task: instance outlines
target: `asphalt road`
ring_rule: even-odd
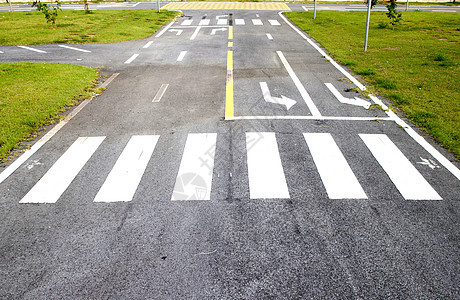
[[[105,45],[70,45],[78,50],[52,45],[31,46],[37,51],[13,46],[1,46],[1,61],[40,61],[74,63],[104,67],[103,72],[113,79],[103,94],[86,103],[85,107],[6,178],[9,169],[0,168],[0,279],[0,298],[5,299],[380,299],[454,299],[459,297],[459,211],[460,189],[457,166],[450,162],[454,158],[432,143],[416,141],[417,134],[397,117],[373,105],[371,100],[351,89],[357,85],[328,60],[274,11],[188,11],[168,28],[145,40]]]

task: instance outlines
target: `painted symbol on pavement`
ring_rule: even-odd
[[[260,82],[260,86],[264,97],[264,100],[267,102],[283,105],[287,108],[285,109],[288,110],[294,105],[297,103],[295,100],[289,98],[282,95],[280,96],[282,97],[273,97],[270,93],[268,86],[266,82]]]
[[[176,32],[176,36],[182,35],[180,34],[184,31],[183,30],[175,29],[170,29],[169,32]]]
[[[175,186],[173,191],[172,200],[204,200],[207,194],[207,188],[205,180],[199,175],[195,173],[186,173],[181,175],[177,178]]]
[[[328,88],[341,103],[346,104],[354,105],[363,107],[367,109],[370,107],[371,103],[363,99],[356,97],[354,99],[350,98],[347,98],[341,95],[339,91],[330,83],[325,83],[325,84]]]
[[[441,168],[440,167],[434,160],[430,159],[425,159],[421,157],[419,158],[423,161],[419,162],[416,163],[418,164],[425,165],[429,167],[433,170],[437,168]]]
[[[217,31],[224,31],[228,30],[225,28],[218,28],[216,29],[212,29],[211,34],[211,35],[215,35]]]

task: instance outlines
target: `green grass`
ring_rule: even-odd
[[[52,123],[60,113],[70,106],[76,104],[78,99],[89,97],[91,93],[91,88],[95,83],[98,76],[96,70],[86,67],[74,65],[39,63],[0,63],[0,160],[6,157],[12,148],[17,146],[19,142],[26,140],[44,125]]]
[[[392,31],[391,26],[384,28],[379,24],[389,22],[384,12],[372,12],[367,53],[363,52],[366,16],[366,12],[325,12],[319,11],[314,21],[312,12],[287,12],[287,16],[328,50],[336,60],[348,66],[374,87],[371,88],[392,101],[394,105],[401,109],[411,121],[425,130],[446,148],[455,154],[460,159],[460,29],[458,13],[403,12],[403,22]]]
[[[83,11],[60,11],[57,18],[55,26],[46,23],[44,16],[41,12],[24,12],[0,13],[0,45],[16,45],[20,44],[25,45],[56,43],[110,43],[145,38],[151,35],[163,25],[179,14],[178,12],[163,11],[160,13],[154,10],[111,10],[104,11],[95,11],[91,14],[87,14]]]

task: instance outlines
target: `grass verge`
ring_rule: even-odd
[[[19,142],[32,138],[34,133],[44,125],[52,123],[58,118],[59,113],[65,111],[68,107],[76,104],[78,99],[88,98],[91,94],[91,89],[94,85],[98,76],[96,69],[75,65],[40,63],[0,63],[0,160],[4,159],[8,154]]]
[[[151,35],[163,25],[179,14],[178,12],[164,11],[160,13],[154,10],[118,10],[94,11],[90,14],[87,14],[83,11],[66,11],[59,11],[55,26],[48,24],[41,12],[11,12],[0,13],[0,45],[16,45],[20,44],[25,45],[59,43],[111,43],[145,38]]]
[[[460,27],[457,13],[403,12],[403,22],[392,31],[384,12],[372,12],[367,53],[363,52],[366,12],[318,12],[314,21],[312,12],[287,12],[286,16],[328,50],[336,60],[347,66],[371,84],[371,88],[393,102],[395,106],[402,110],[410,120],[430,134],[443,146],[456,155],[457,160],[460,159],[460,50]]]

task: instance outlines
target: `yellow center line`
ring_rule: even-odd
[[[233,40],[233,28],[231,25],[228,29],[228,38],[229,40]]]

